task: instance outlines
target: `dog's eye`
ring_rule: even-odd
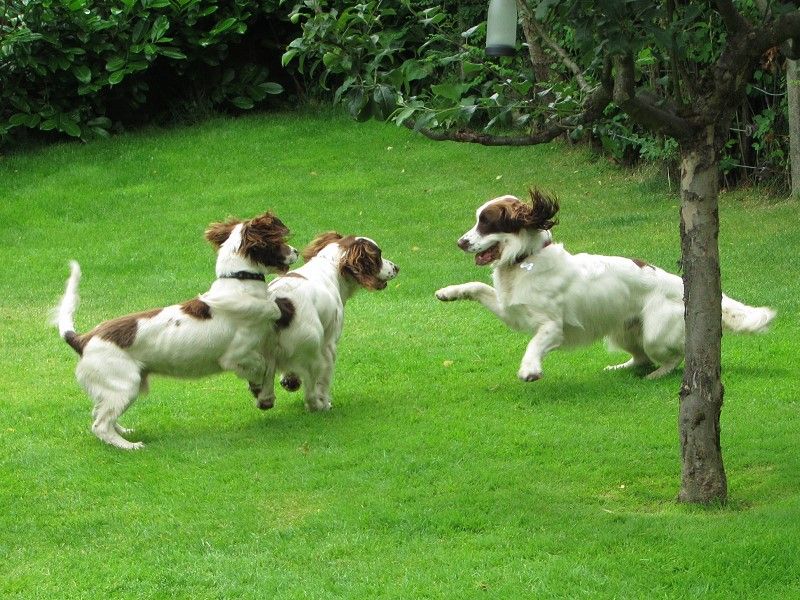
[[[486,223],[488,219],[484,212],[479,215],[478,223]]]

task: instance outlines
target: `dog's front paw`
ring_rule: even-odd
[[[453,301],[461,299],[463,296],[460,290],[460,286],[456,285],[450,285],[452,286],[447,286],[436,291],[435,294],[436,298],[442,301]]]
[[[522,368],[518,372],[517,376],[521,380],[527,382],[531,382],[536,381],[542,378],[542,372],[539,370],[533,370]]]
[[[256,406],[261,410],[268,410],[274,407],[275,401],[275,396],[268,396],[270,397],[256,398]]]
[[[312,398],[306,398],[306,406],[308,410],[312,412],[327,411],[331,409],[331,403],[330,399],[322,397],[316,397]]]

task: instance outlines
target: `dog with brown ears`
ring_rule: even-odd
[[[662,377],[676,368],[684,358],[684,321],[683,282],[681,278],[640,260],[611,256],[569,253],[561,244],[553,243],[551,228],[557,224],[558,200],[534,189],[529,204],[513,196],[503,196],[487,201],[476,210],[476,224],[457,241],[463,251],[474,254],[477,266],[492,265],[493,286],[478,282],[447,286],[435,292],[442,302],[465,299],[478,301],[510,327],[533,335],[522,358],[517,377],[527,382],[542,378],[542,358],[556,348],[584,345],[605,337],[610,344],[631,354],[630,361],[606,368],[615,369],[651,365],[658,366],[646,378],[651,379]],[[747,306],[723,294],[721,304],[723,326],[733,332],[752,333],[765,331],[776,314],[771,308]]]
[[[207,292],[187,302],[124,316],[103,322],[85,334],[76,333],[73,318],[79,301],[78,288],[81,272],[78,263],[73,260],[65,293],[56,311],[55,321],[61,336],[80,356],[76,369],[77,380],[94,402],[92,431],[102,441],[122,449],[133,450],[144,447],[142,442],[130,442],[122,436],[132,431],[117,424],[117,420],[139,395],[147,392],[149,374],[187,378],[197,378],[224,371],[232,371],[255,387],[266,389],[264,383],[266,372],[262,353],[266,334],[284,314],[281,304],[268,290],[265,274],[285,272],[299,255],[286,241],[290,230],[276,217],[268,212],[255,218],[243,221],[234,219],[210,225],[204,236],[217,250],[216,279]]]
[[[312,411],[329,410],[331,406],[331,388],[338,343],[343,327],[345,302],[359,289],[381,290],[387,287],[387,282],[397,275],[399,268],[392,262],[383,258],[381,248],[371,239],[364,237],[344,236],[333,231],[317,236],[302,253],[304,265],[270,282],[270,294],[283,300],[293,317],[281,327],[269,329],[263,353],[267,364],[266,389],[253,391],[259,394],[256,403],[260,409],[272,408],[275,400],[273,382],[276,369],[286,374],[281,378],[281,385],[291,392],[303,387],[307,409]]]

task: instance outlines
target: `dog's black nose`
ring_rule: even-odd
[[[469,243],[466,239],[462,238],[458,240],[457,244],[459,248],[465,251],[469,248]]]

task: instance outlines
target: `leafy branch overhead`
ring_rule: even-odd
[[[785,104],[782,97],[783,74],[780,61],[763,58],[796,30],[797,10],[793,5],[775,5],[766,16],[748,1],[740,4],[633,0],[626,2],[578,0],[517,1],[525,45],[515,57],[491,61],[484,56],[485,4],[464,7],[432,6],[422,9],[410,1],[361,3],[355,6],[337,2],[317,2],[295,7],[292,18],[302,25],[302,35],[291,43],[283,63],[295,65],[308,81],[318,77],[356,119],[387,118],[433,138],[489,144],[537,144],[565,134],[575,139],[588,134],[619,160],[631,160],[633,152],[647,158],[675,159],[676,145],[669,140],[685,138],[693,126],[713,120],[729,97],[744,89],[746,96],[725,139],[723,163],[727,173],[740,166],[762,175],[781,175],[785,169]],[[730,67],[749,64],[749,76],[735,76]],[[771,137],[754,124],[765,119],[771,123]],[[709,90],[720,89],[718,97]]]

